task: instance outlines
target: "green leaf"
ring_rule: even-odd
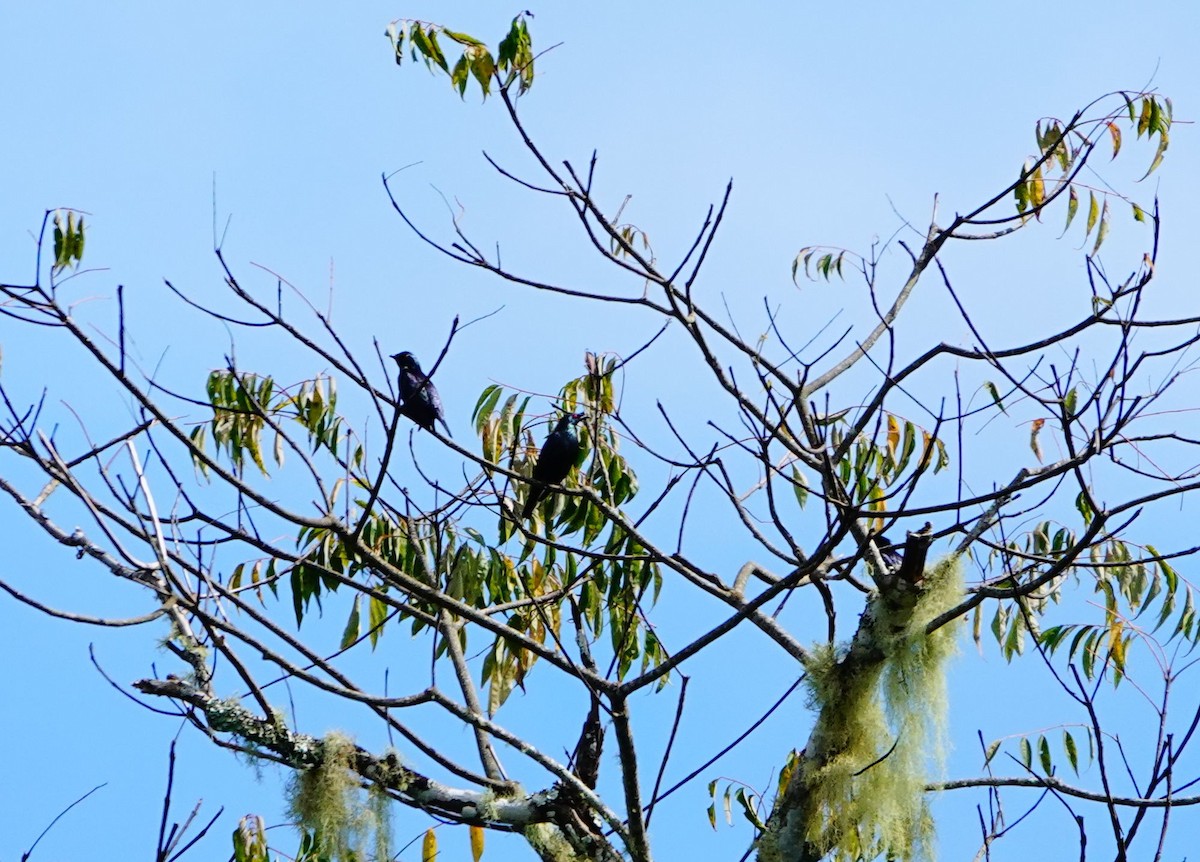
[[[451,74],[451,84],[459,91],[460,97],[464,97],[469,75],[467,57],[465,52],[456,63]]]
[[[1063,734],[1063,745],[1068,761],[1076,775],[1078,775],[1078,756],[1077,747],[1074,739],[1070,732],[1064,729]]]
[[[360,630],[360,600],[361,596],[356,595],[353,602],[351,612],[348,618],[346,626],[344,630],[340,644],[340,649],[348,649],[358,638]]]
[[[1028,164],[1025,170],[1022,171],[1021,178],[1014,188],[1014,194],[1016,201],[1017,213],[1024,213],[1029,207],[1029,190],[1027,178]]]
[[[792,487],[799,506],[803,509],[805,506],[809,495],[809,491],[806,477],[799,469],[794,466],[792,468]]]
[[[1160,139],[1157,151],[1151,164],[1141,179],[1144,180],[1157,169],[1161,162],[1169,144],[1169,140],[1166,130],[1160,131]]]
[[[479,49],[471,53],[470,70],[480,85],[485,97],[489,94],[492,80],[495,70],[495,62],[489,51],[483,49]]]
[[[368,637],[373,650],[380,637],[389,612],[388,605],[378,598],[373,596],[368,601],[369,617],[368,621],[370,628]]]
[[[987,380],[984,384],[986,390],[992,398],[995,405],[1006,415],[1008,415],[1004,407],[1000,393],[995,383]]]
[[[1045,736],[1039,736],[1038,746],[1039,758],[1042,768],[1046,775],[1052,774],[1053,770],[1053,766],[1049,744]]]
[[[74,259],[76,259],[76,263],[83,263],[83,245],[84,241],[83,222],[83,216],[79,216],[79,226],[76,230],[76,238],[74,238]],[[1151,169],[1152,171],[1157,165],[1157,161]],[[1158,161],[1162,161],[1161,157]]]
[[[1093,255],[1097,254],[1100,247],[1108,233],[1109,227],[1109,206],[1107,198],[1104,203],[1094,246],[1092,250]]]
[[[986,747],[984,766],[990,763],[1001,746],[1001,740],[995,740]]]
[[[1073,184],[1069,189],[1066,224],[1064,226],[1064,235],[1069,228],[1078,210],[1079,205],[1078,194]]]
[[[1071,388],[1066,394],[1063,401],[1064,406],[1064,410],[1068,418],[1075,417],[1077,398],[1077,389]]]
[[[437,40],[437,31],[431,28],[428,30],[428,42],[431,59],[444,71],[449,71],[447,62],[443,52]]]
[[[450,30],[444,27],[441,32],[447,37],[460,44],[467,46],[484,46],[483,42],[467,34]]]
[[[1022,738],[1020,742],[1020,760],[1026,768],[1031,768],[1033,759],[1032,746],[1027,738]]]
[[[477,432],[482,431],[484,425],[494,410],[503,392],[503,387],[493,384],[486,386],[481,394],[474,409],[472,416]]]

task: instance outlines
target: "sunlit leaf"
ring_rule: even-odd
[[[1041,164],[1035,169],[1031,178],[1028,196],[1031,205],[1035,208],[1040,208],[1045,202],[1045,188],[1043,174]]]
[[[984,765],[989,764],[1002,745],[1000,740],[996,740],[988,745],[985,751],[985,756]]]
[[[469,825],[470,844],[473,862],[479,862],[482,857],[484,849],[485,831],[481,826],[475,825]]]
[[[808,499],[809,491],[806,477],[799,469],[793,466],[791,472],[792,488],[799,506],[804,509]]]

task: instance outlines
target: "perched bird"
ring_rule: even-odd
[[[534,483],[529,492],[521,516],[522,520],[528,519],[536,507],[550,491],[546,484],[559,484],[565,479],[579,454],[581,445],[575,427],[584,416],[581,412],[562,416],[546,439],[534,467],[531,478]]]
[[[881,558],[890,571],[894,572],[900,568],[903,563],[903,546],[898,546],[893,543],[885,536],[879,535],[875,539]]]
[[[406,351],[392,355],[400,369],[398,384],[401,401],[400,412],[409,418],[418,426],[432,432],[435,420],[440,421],[448,436],[453,437],[446,422],[440,397],[433,383],[422,371],[418,362],[412,353]]]

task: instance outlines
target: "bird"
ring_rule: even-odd
[[[889,570],[893,572],[899,569],[903,563],[903,546],[897,546],[889,539],[883,535],[879,535],[875,539],[881,558]]]
[[[435,420],[440,421],[449,437],[453,436],[445,419],[441,400],[433,383],[422,371],[418,362],[412,353],[405,351],[392,355],[400,369],[398,384],[401,399],[400,412],[420,427],[433,433]]]
[[[584,413],[567,413],[559,419],[543,445],[531,475],[533,483],[522,511],[521,520],[529,519],[536,507],[549,493],[548,484],[559,484],[567,477],[579,454],[581,446],[575,427],[584,417]]]

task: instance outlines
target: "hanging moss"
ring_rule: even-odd
[[[369,858],[365,851],[368,839],[373,837],[374,859],[385,860],[390,858],[390,822],[387,797],[380,788],[373,788],[365,800],[359,777],[352,769],[356,753],[354,741],[339,733],[331,732],[322,740],[320,766],[294,773],[287,788],[289,812],[302,832],[311,831],[322,855],[338,862],[357,862]]]
[[[807,668],[810,705],[819,716],[797,779],[804,783],[805,840],[840,862],[880,857],[897,860],[932,858],[933,826],[924,789],[931,771],[943,769],[946,750],[945,719],[947,711],[945,665],[955,649],[954,624],[926,635],[926,624],[961,598],[963,588],[959,560],[951,556],[929,569],[915,605],[889,608],[883,600],[872,603],[873,620],[863,642],[879,655],[875,660],[852,661],[829,646],[816,649]]]

